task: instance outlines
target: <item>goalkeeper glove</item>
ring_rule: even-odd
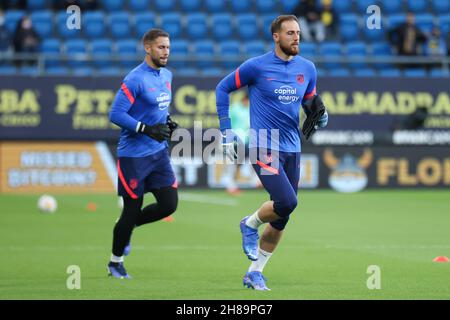
[[[137,132],[142,133],[159,142],[170,139],[170,130],[167,124],[161,124],[161,123],[150,126],[143,123],[140,123]]]
[[[171,118],[169,114],[167,117],[167,119],[166,123],[170,131],[170,136],[172,136],[173,132],[179,127],[178,123],[174,122]]]
[[[222,131],[222,145],[223,153],[224,157],[228,159],[232,162],[234,163],[238,158],[238,152],[237,154],[238,146],[238,139],[236,135],[231,129],[227,129],[227,130]]]
[[[307,117],[303,124],[302,131],[307,141],[311,136],[319,127],[326,126],[328,119],[328,114],[326,113],[326,109],[320,96],[316,95],[311,99],[307,100],[303,106],[305,113]]]

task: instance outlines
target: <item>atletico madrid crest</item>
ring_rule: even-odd
[[[303,74],[298,74],[296,77],[298,83],[303,84],[304,82],[304,78]]]

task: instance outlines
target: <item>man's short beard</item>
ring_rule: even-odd
[[[165,67],[166,65],[167,64],[163,64],[158,60],[160,59],[156,59],[150,56],[151,59],[155,66],[159,67],[157,68]]]
[[[297,50],[292,49],[291,46],[285,46],[287,47],[283,46],[280,42],[280,48],[284,54],[285,54],[289,56],[293,56],[297,55],[299,50],[298,51],[298,47],[297,46]]]

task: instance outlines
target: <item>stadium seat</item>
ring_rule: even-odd
[[[91,45],[91,53],[93,60],[94,65],[98,67],[104,68],[112,66],[116,63],[111,59],[113,51],[113,42],[109,39],[95,39],[97,40],[92,40]]]
[[[239,42],[232,40],[228,41],[225,41],[221,43],[220,44],[220,55],[222,59],[223,57],[222,65],[225,69],[230,70],[234,69],[238,67],[241,61],[240,56],[241,55]]]
[[[432,2],[432,6],[435,13],[437,14],[441,14],[446,13],[450,11],[450,2],[447,0],[433,0]]]
[[[225,1],[209,0],[205,0],[205,2],[204,4],[208,12],[215,14],[218,14],[224,12],[225,8]]]
[[[384,40],[387,38],[386,29],[382,22],[380,29],[370,29],[366,27],[362,28],[363,30],[365,40],[372,42]]]
[[[59,39],[52,38],[50,39],[45,39],[41,42],[40,46],[40,50],[45,56],[44,55],[45,58],[44,63],[46,67],[55,67],[61,65],[61,60],[59,59],[61,55],[61,43]]]
[[[98,75],[105,76],[115,76],[120,75],[122,74],[122,70],[120,68],[116,67],[108,67],[104,68],[100,68],[96,70],[96,72]],[[126,70],[126,72],[129,72],[129,70]]]
[[[317,76],[319,77],[323,77],[328,75],[326,74],[328,74],[326,70],[321,68],[317,68],[316,70],[317,72]]]
[[[82,15],[81,23],[82,27],[81,29],[68,29],[67,26],[67,19],[69,16],[65,11],[61,11],[57,13],[56,18],[56,27],[58,31],[58,35],[62,38],[65,39],[69,39],[80,38],[82,35],[82,30],[86,31],[87,27],[83,22],[85,17],[88,13],[84,15]]]
[[[163,12],[170,12],[175,10],[176,8],[176,4],[175,6],[176,1],[174,0],[155,0],[154,4],[155,8],[158,13]]]
[[[155,27],[156,22],[155,24],[156,19],[155,14],[149,11],[145,12],[135,13],[135,29],[137,37],[142,37],[145,33],[147,31]]]
[[[128,5],[131,10],[136,12],[137,13],[145,11],[149,9],[148,6],[149,1],[145,0],[129,0],[129,4]]]
[[[263,41],[257,40],[253,40],[255,41],[246,42],[244,45],[244,52],[248,59],[249,58],[265,54],[266,53],[265,44]]]
[[[91,39],[100,38],[105,35],[105,23],[106,17],[104,13],[100,11],[89,11],[82,15],[83,22],[84,21],[82,30],[84,30],[84,34]]]
[[[111,12],[115,11],[119,11],[123,9],[123,5],[124,1],[122,0],[102,0],[101,3],[102,3],[102,7],[107,11]]]
[[[366,45],[364,42],[356,41],[355,42],[351,42],[347,43],[346,47],[347,53],[347,57],[350,58],[350,61],[354,61],[360,59],[367,58]],[[358,61],[356,62],[350,62],[349,64],[349,68],[352,69],[363,69],[368,67],[366,62],[362,61]]]
[[[416,13],[424,13],[428,9],[429,1],[427,0],[407,0],[408,10],[413,12]]]
[[[247,12],[251,12],[252,9],[251,2],[250,0],[230,0],[231,7],[233,11],[233,12],[242,14]]]
[[[34,66],[23,66],[18,69],[18,73],[21,75],[31,76],[35,76],[39,74],[39,70],[38,67]]]
[[[232,19],[230,14],[226,13],[223,13],[219,14],[214,14],[212,17],[212,31],[213,37],[217,40],[221,41],[225,41],[230,39],[232,35],[233,29]]]
[[[382,4],[381,11],[384,13],[392,14],[397,13],[402,11],[402,0],[390,0],[388,1],[383,1]]]
[[[181,69],[187,66],[187,63],[186,58],[188,54],[188,42],[185,40],[173,40],[172,39],[171,44],[170,66],[176,69]]]
[[[434,23],[434,18],[432,14],[424,13],[426,14],[417,14],[415,19],[417,27],[422,31],[425,32],[431,32],[435,24]]]
[[[365,15],[367,14],[367,8],[372,5],[379,5],[378,1],[374,0],[356,0],[357,13]]]
[[[342,68],[335,68],[337,69],[332,69],[327,72],[327,75],[333,77],[346,77],[350,76],[350,72],[348,69]]]
[[[332,5],[334,10],[339,14],[344,14],[352,12],[352,1],[333,1]]]
[[[179,2],[183,13],[195,13],[200,11],[201,0],[180,0]]]
[[[327,41],[323,42],[319,45],[319,54],[323,56],[324,57],[335,59],[342,57],[341,46],[341,44],[337,42],[331,41],[327,42]],[[335,69],[341,67],[341,63],[332,61],[334,62],[327,62],[323,64],[324,67],[329,70]]]
[[[358,18],[355,14],[344,14],[340,16],[340,23],[339,30],[341,38],[345,41],[348,41],[357,40],[358,38],[359,33]]]
[[[281,0],[281,6],[282,12],[287,13],[292,13],[296,6],[297,6],[298,2],[298,0]]]
[[[258,13],[266,14],[269,13],[273,13],[275,10],[276,12],[276,2],[272,0],[255,0],[255,5]]]
[[[376,75],[375,71],[372,69],[368,68],[364,68],[362,69],[358,69],[354,71],[353,75],[359,77],[372,77]]]
[[[53,15],[51,11],[47,10],[41,10],[43,11],[37,11],[33,12],[30,16],[32,21],[33,27],[40,37],[42,39],[51,37],[53,32],[53,22],[52,24]]]
[[[450,30],[450,14],[446,14],[444,15],[440,15],[439,18],[439,25],[441,29],[443,35],[447,34]]]
[[[315,43],[313,42],[300,42],[299,48],[300,54],[300,55],[305,57],[307,58],[311,58],[315,56],[317,52],[317,47]]]
[[[197,67],[201,69],[210,68],[214,67],[215,65],[214,61],[211,59],[213,58],[215,53],[214,50],[214,45],[213,41],[209,40],[202,40],[204,41],[199,41],[195,42],[193,48],[193,52],[197,59]]]
[[[65,51],[68,58],[68,65],[73,68],[82,68],[87,66],[86,53],[87,42],[82,39],[75,39],[71,40],[67,40],[65,44]]]
[[[170,34],[171,38],[180,38],[182,34],[181,23],[181,15],[178,13],[166,13],[159,16],[161,17],[161,21],[162,29],[163,29]]]
[[[130,15],[126,12],[115,12],[110,14],[109,15],[109,26],[110,32],[113,38],[118,39],[120,39],[129,38],[132,33],[131,28],[131,24]]]
[[[271,24],[275,18],[280,14],[276,13],[271,13],[269,14],[265,14],[260,17],[261,21],[261,25],[263,29],[264,39],[268,41],[273,41],[273,37],[271,31]]]
[[[378,58],[385,58],[386,60],[390,60],[390,56],[392,56],[392,50],[390,46],[387,42],[377,42],[372,44],[372,56]],[[377,69],[387,69],[392,68],[393,65],[389,63],[385,63],[379,62],[381,63],[374,63],[374,67]]]
[[[405,71],[404,69],[403,76],[406,77],[426,77],[427,75],[425,69],[406,69]]]
[[[20,19],[25,15],[25,11],[21,10],[7,10],[9,11],[5,11],[5,25],[10,34],[13,34]]]
[[[240,39],[245,40],[251,40],[257,37],[259,32],[258,27],[256,14],[248,13],[246,14],[238,14],[236,18],[237,24],[239,26],[238,31]]]
[[[399,13],[401,14],[393,14],[389,16],[388,17],[387,22],[389,30],[391,30],[402,24],[406,22],[406,15],[403,13]]]
[[[402,75],[400,70],[398,69],[391,68],[387,69],[384,69],[379,71],[378,74],[379,76],[384,77],[400,77]]]
[[[137,41],[128,39],[129,40],[118,40],[116,43],[116,51],[119,58],[119,65],[126,69],[130,69],[136,66],[140,63],[140,58],[137,54]]]
[[[449,77],[450,75],[450,73],[447,71],[443,69],[439,68],[435,68],[431,70],[429,74],[430,77]]]
[[[17,73],[16,67],[9,65],[3,65],[1,66],[0,67],[0,75],[13,75]]]
[[[197,40],[201,40],[207,37],[207,32],[206,15],[203,13],[190,13],[192,14],[188,14],[186,18],[187,22],[187,34],[189,38]]]
[[[204,76],[217,77],[221,76],[223,73],[221,69],[219,68],[207,68],[203,70],[202,70],[201,74]]]
[[[199,72],[198,70],[194,68],[190,68],[186,67],[187,68],[182,68],[173,70],[176,74],[178,76],[198,76]]]
[[[27,8],[29,12],[32,12],[37,10],[41,10],[48,9],[50,2],[49,0],[34,0],[30,1],[27,1]]]
[[[76,68],[72,68],[72,75],[77,76],[92,76],[92,73],[93,75],[95,69],[92,68],[88,66],[84,67]]]

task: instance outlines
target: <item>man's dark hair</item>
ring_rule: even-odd
[[[154,28],[155,29],[151,29],[145,33],[142,39],[143,44],[153,41],[159,37],[165,37],[169,38],[169,34],[163,30]]]
[[[298,23],[299,23],[298,19],[296,16],[292,15],[281,15],[276,18],[273,21],[271,25],[271,32],[272,34],[277,33],[280,31],[282,23],[286,21],[294,21]]]

